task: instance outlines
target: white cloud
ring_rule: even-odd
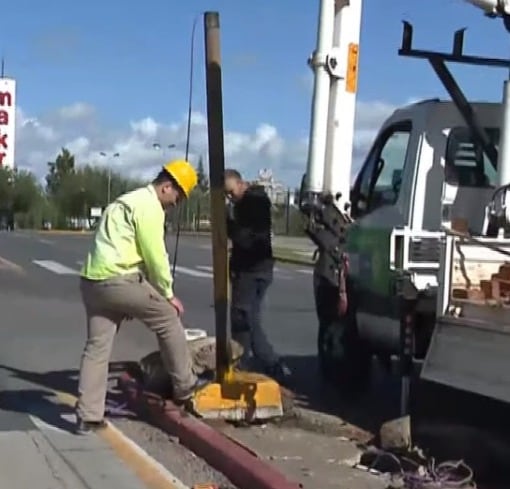
[[[186,117],[168,124],[162,123],[149,116],[139,120],[132,121],[123,128],[109,128],[100,123],[96,109],[82,102],[56,110],[46,115],[34,116],[19,108],[17,114],[17,160],[19,166],[33,171],[42,178],[47,170],[47,162],[53,160],[64,146],[74,153],[78,164],[103,165],[109,161],[113,168],[127,175],[149,178],[156,172],[164,160],[183,156],[186,144]],[[225,132],[225,145],[226,165],[238,168],[251,179],[262,168],[271,168],[275,177],[292,185],[296,185],[305,169],[307,150],[307,138],[289,140],[282,137],[277,128],[269,123],[262,123],[250,133],[231,130]],[[359,101],[356,117],[356,137],[354,149],[354,170],[358,167],[362,158],[366,153],[381,123],[394,109],[393,105],[382,102]],[[196,162],[202,154],[207,165],[207,120],[203,113],[192,113],[191,125],[190,160]],[[111,156],[115,153],[121,154],[118,158],[103,158],[99,152],[104,152]],[[157,142],[165,149],[164,153],[156,151],[152,145]],[[172,149],[167,145],[175,145]]]

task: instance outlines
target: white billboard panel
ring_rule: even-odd
[[[0,167],[4,167],[14,169],[15,165],[15,152],[16,96],[16,80],[8,78],[0,78]]]

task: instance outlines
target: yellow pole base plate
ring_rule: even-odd
[[[244,420],[251,421],[267,419],[283,416],[283,410],[281,390],[279,384],[272,379],[260,374],[239,371],[231,373],[223,384],[215,383],[210,384],[197,392],[193,399],[194,409],[198,415],[206,419],[222,419],[240,421]]]

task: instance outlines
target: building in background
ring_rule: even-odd
[[[258,172],[258,178],[252,183],[262,186],[265,190],[273,205],[276,204],[282,205],[286,205],[288,200],[288,195],[289,191],[287,187],[282,183],[275,180],[273,176],[272,170],[268,169],[263,169]]]
[[[15,167],[15,147],[16,125],[16,80],[1,76],[0,79],[0,167],[14,169]]]

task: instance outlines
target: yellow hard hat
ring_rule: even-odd
[[[187,198],[198,183],[198,178],[197,173],[193,166],[188,162],[184,160],[175,160],[167,163],[163,168],[173,178]]]

